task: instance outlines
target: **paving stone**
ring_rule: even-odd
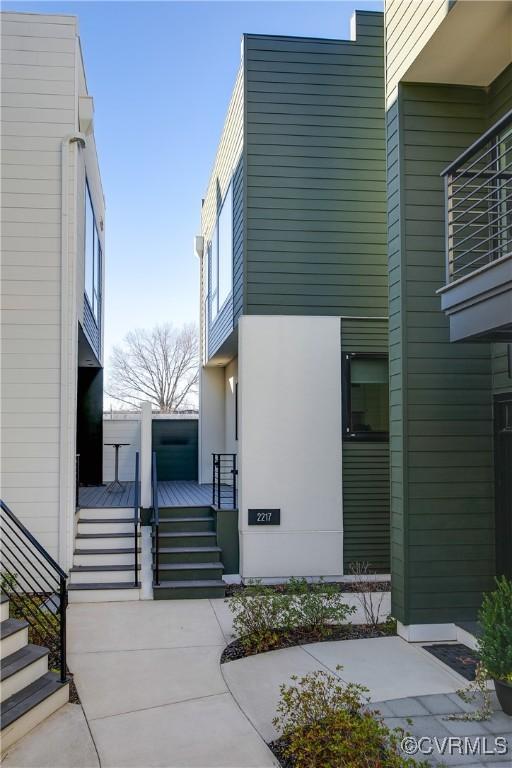
[[[470,703],[465,702],[462,698],[455,693],[451,693],[446,696],[453,702],[454,706],[453,713],[462,712],[470,712],[474,711],[478,708],[481,697]]]
[[[491,719],[483,722],[489,732],[498,735],[508,735],[510,743],[511,756],[512,754],[512,718],[503,712],[494,712]],[[512,763],[512,756],[511,761]]]
[[[453,702],[446,694],[429,694],[429,695],[418,697],[419,700],[430,713],[434,715],[445,715],[453,713]]]
[[[403,717],[413,717],[417,716],[428,715],[429,711],[422,704],[420,699],[410,697],[406,698],[389,700],[386,702],[387,706],[391,711],[394,716]]]
[[[380,713],[382,717],[387,718],[394,717],[397,713],[393,712],[391,708],[388,705],[388,703],[381,702],[377,702],[369,705],[368,709],[371,711],[375,711],[376,710]]]
[[[444,727],[453,735],[458,736],[467,736],[488,735],[488,731],[483,725],[483,724],[477,721],[451,720],[443,716],[436,716],[437,720],[443,723]]]

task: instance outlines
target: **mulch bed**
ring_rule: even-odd
[[[74,681],[73,676],[68,669],[69,681],[70,684],[69,689],[69,703],[76,704],[80,705],[81,703]]]
[[[284,737],[281,737],[268,744],[269,749],[270,749],[277,759],[281,768],[294,768],[294,762],[289,758],[285,754],[285,749],[287,741]]]
[[[462,644],[440,644],[424,645],[423,648],[469,681],[475,680],[477,664],[479,660],[477,654],[468,647]]]
[[[363,585],[359,582],[332,582],[324,581],[323,584],[331,587],[335,585],[341,593],[350,593],[367,591],[369,582],[365,582]],[[230,584],[226,586],[225,594],[227,599],[237,593],[243,591],[250,585],[240,584]],[[390,591],[391,587],[390,581],[377,581],[371,583],[373,592],[385,592]],[[264,585],[276,592],[285,594],[287,591],[287,583],[271,585]]]
[[[379,628],[375,628],[369,625],[354,625],[348,624],[330,627],[327,635],[319,638],[315,633],[307,632],[300,628],[281,634],[277,641],[269,650],[281,649],[309,643],[369,638],[384,637],[395,633],[383,625]],[[221,657],[221,664],[254,655],[262,651],[246,650],[238,638],[229,644],[224,650]]]

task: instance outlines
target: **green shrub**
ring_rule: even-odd
[[[292,615],[292,625],[320,639],[324,638],[329,632],[330,626],[344,624],[348,616],[356,611],[354,607],[350,607],[343,601],[343,597],[337,585],[326,584],[321,580],[316,583],[308,583],[306,579],[291,578],[288,584],[288,592],[293,598],[290,608]]]
[[[284,590],[278,590],[262,584],[260,580],[250,581],[247,587],[234,593],[227,601],[233,616],[233,628],[245,649],[255,653],[269,650],[279,644],[283,637],[297,631],[308,634],[312,639],[321,639],[328,635],[331,625],[342,624],[355,609],[345,604],[336,585],[328,585],[321,582],[309,585],[305,579],[291,579]]]
[[[282,734],[284,754],[296,768],[400,768],[408,768],[419,765],[413,759],[403,756],[400,751],[400,742],[404,735],[403,729],[390,730],[378,714],[367,709],[366,688],[352,683],[344,683],[333,675],[323,671],[315,671],[299,679],[292,677],[295,685],[280,687],[281,696],[273,723]]]
[[[478,618],[482,628],[482,635],[479,640],[479,653],[481,661],[492,678],[512,682],[512,582],[504,576],[496,580],[496,589],[484,596]]]
[[[291,630],[290,622],[291,618],[290,606],[291,600],[290,596],[263,585],[260,580],[252,580],[244,590],[237,591],[227,602],[233,615],[233,627],[243,646],[248,650],[259,652],[269,650],[278,642],[280,632]]]

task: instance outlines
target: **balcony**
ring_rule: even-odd
[[[445,286],[439,290],[442,310],[449,316],[451,340],[512,341],[512,111],[510,111],[443,171],[445,185],[447,274]]]

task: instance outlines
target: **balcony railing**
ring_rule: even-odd
[[[446,211],[447,284],[463,278],[512,253],[512,109],[442,172],[445,180]]]

